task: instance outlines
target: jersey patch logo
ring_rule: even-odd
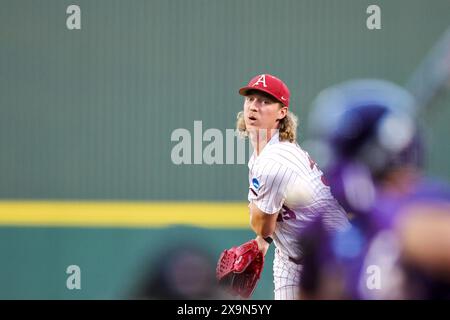
[[[255,178],[253,178],[252,181],[253,186],[257,189],[255,190],[258,190],[260,186],[260,185],[259,181]]]

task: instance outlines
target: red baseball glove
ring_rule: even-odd
[[[264,257],[262,253],[259,249],[256,240],[251,240],[238,247],[233,247],[222,252],[217,265],[216,276],[219,283],[221,285],[234,296],[238,295],[244,298],[249,298],[252,294],[260,277],[264,263]]]

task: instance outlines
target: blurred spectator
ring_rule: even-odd
[[[313,138],[312,146],[316,146],[316,160],[323,168],[333,194],[352,218],[352,228],[344,232],[333,234],[326,233],[320,220],[315,221],[300,237],[304,252],[304,271],[300,289],[302,298],[321,299],[413,299],[450,298],[450,189],[445,183],[424,177],[421,171],[423,149],[419,129],[413,113],[417,108],[412,97],[406,90],[389,82],[378,80],[355,80],[325,90],[316,98],[309,122],[310,132]]]
[[[132,296],[135,299],[163,299],[167,300],[176,299],[184,300],[197,299],[217,299],[226,298],[216,285],[215,272],[215,260],[210,257],[206,252],[195,246],[189,246],[185,245],[182,247],[168,248],[158,255],[152,257],[145,267],[144,276],[140,281]]]

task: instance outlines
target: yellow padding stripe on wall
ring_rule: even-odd
[[[0,201],[0,225],[5,226],[57,226],[80,227],[162,227],[174,225],[188,225],[209,228],[249,228],[249,215],[246,203],[225,202],[223,203],[213,202],[95,202],[83,201],[79,202],[65,201]]]

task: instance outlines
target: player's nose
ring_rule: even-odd
[[[250,102],[249,103],[248,107],[250,111],[255,112],[258,110],[258,104],[256,100]]]

